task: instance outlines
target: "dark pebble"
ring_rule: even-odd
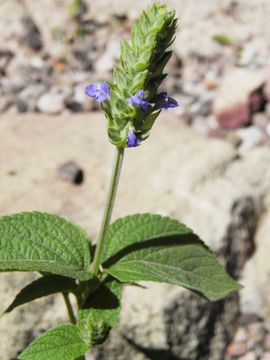
[[[38,51],[42,49],[43,45],[41,35],[39,30],[37,26],[33,20],[30,16],[27,16],[22,19],[22,22],[26,30],[26,32],[23,38],[24,43],[34,51]]]
[[[83,171],[75,162],[71,161],[60,166],[58,172],[59,176],[62,180],[67,181],[76,185],[80,185],[83,183],[84,179],[84,173]]]
[[[257,314],[253,313],[251,313],[241,314],[238,320],[239,325],[246,325],[260,321],[262,320],[260,318]]]

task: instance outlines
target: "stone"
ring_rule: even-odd
[[[241,139],[241,143],[239,147],[239,153],[243,153],[251,149],[256,146],[261,145],[267,142],[269,138],[266,132],[262,129],[258,127],[254,126],[252,126],[245,128],[241,129],[237,129],[236,132],[240,139]]]
[[[265,109],[265,113],[269,120],[270,118],[270,102],[266,104]]]
[[[24,89],[25,85],[25,81],[22,75],[20,74],[12,74],[12,77],[5,77],[2,79],[1,80],[1,85],[4,90],[4,93],[8,95],[13,95]]]
[[[24,43],[33,50],[38,51],[42,49],[43,45],[40,31],[33,19],[29,16],[26,16],[21,19],[25,28],[26,32],[23,38]]]
[[[268,332],[265,337],[264,340],[264,349],[270,352],[270,333]]]
[[[28,111],[28,106],[27,102],[22,100],[23,99],[17,99],[16,102],[16,106],[19,113],[24,113]]]
[[[241,52],[241,53],[240,57],[238,61],[238,65],[243,66],[247,66],[252,63],[256,55],[256,52],[254,46],[251,44],[246,44],[243,48]]]
[[[10,62],[14,56],[14,53],[11,51],[7,49],[0,49],[0,73],[1,75],[5,74],[8,66]]]
[[[269,259],[268,255],[270,250],[269,239],[270,221],[269,223],[270,207],[270,197],[268,193],[264,198],[264,212],[261,217],[255,236],[256,251],[251,259],[247,262],[242,275],[242,281],[244,288],[240,293],[242,312],[253,312],[258,314],[262,318],[263,318],[268,327],[270,324],[270,316],[269,295],[267,290],[270,278],[269,277],[270,272]]]
[[[249,124],[251,120],[251,97],[259,90],[259,94],[264,84],[264,79],[263,72],[259,71],[253,71],[241,69],[235,69],[225,76],[224,80],[223,80],[213,103],[213,112],[221,126],[225,128],[237,128]],[[261,97],[259,97],[260,101]]]
[[[263,91],[264,95],[268,102],[269,101],[270,103],[270,80],[268,80],[263,89]]]
[[[35,111],[37,106],[37,102],[38,98],[42,96],[47,90],[47,86],[42,83],[38,83],[36,84],[30,85],[21,91],[18,96],[19,101],[21,101],[26,104],[28,112],[29,111]]]
[[[252,117],[252,124],[259,128],[266,130],[264,129],[266,129],[268,124],[269,124],[270,120],[267,116],[267,114],[263,113],[254,113]]]
[[[245,342],[232,342],[228,347],[226,351],[228,355],[235,356],[241,356],[245,354],[247,350],[247,348]]]
[[[248,344],[250,348],[252,348],[256,346],[256,344],[261,343],[263,343],[265,332],[262,322],[255,322],[253,323],[248,325],[247,329],[248,339]]]
[[[102,74],[104,77],[104,73],[111,72],[114,64],[119,60],[120,54],[120,40],[118,37],[112,36],[111,37],[107,42],[107,46],[104,52],[99,59],[98,58],[95,65],[95,69],[98,74]]]
[[[2,95],[4,96],[0,96],[0,113],[5,111],[13,104],[14,100],[12,97],[13,96],[7,95]]]
[[[64,164],[59,167],[58,172],[59,176],[62,180],[70,182],[76,185],[80,185],[83,183],[84,179],[84,175],[83,171],[75,162],[71,161],[68,162]]]
[[[238,358],[240,360],[257,360],[258,358],[256,353],[251,351],[250,351],[245,354],[245,355]]]
[[[37,109],[41,112],[49,114],[57,114],[64,110],[64,97],[62,94],[52,93],[46,93],[40,97],[37,102]]]
[[[245,329],[243,327],[239,327],[236,332],[233,339],[233,342],[239,343],[244,342],[246,342],[247,338],[247,334]]]

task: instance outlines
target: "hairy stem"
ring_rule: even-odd
[[[76,324],[76,317],[75,317],[73,309],[70,301],[69,296],[67,293],[62,293],[65,303],[69,317],[69,318],[71,322],[71,323]]]
[[[104,242],[107,229],[110,222],[113,208],[116,194],[117,188],[119,181],[120,175],[124,154],[124,148],[117,147],[117,151],[116,155],[109,189],[107,197],[106,207],[105,208],[102,222],[98,239],[94,258],[92,266],[93,275],[97,275],[101,259],[102,252],[104,247]]]

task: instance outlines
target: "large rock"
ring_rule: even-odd
[[[137,149],[127,149],[113,218],[136,212],[154,212],[180,219],[195,230],[220,257],[234,276],[239,276],[246,261],[254,249],[253,237],[260,218],[262,200],[268,192],[270,176],[270,148],[264,147],[247,152],[242,158],[230,144],[217,140],[206,140],[196,136],[190,129],[182,127],[179,120],[166,113],[159,118],[149,140]],[[113,147],[106,139],[105,118],[98,113],[67,117],[30,116],[12,117],[8,116],[1,119],[0,130],[3,135],[0,155],[2,191],[0,206],[0,214],[8,214],[22,211],[41,210],[59,214],[83,226],[95,237],[98,231],[108,185],[113,152]],[[222,360],[226,345],[232,336],[239,309],[237,296],[215,304],[208,303],[182,289],[167,285],[147,284],[148,289],[127,287],[124,293],[123,306],[120,323],[103,347],[98,348],[88,358],[125,359],[142,359],[149,358],[168,359],[179,358],[183,353],[189,359],[197,359],[203,348],[203,359]],[[38,333],[65,320],[63,304],[61,297],[52,298],[20,308],[0,320],[1,350],[5,359],[10,360]],[[0,311],[4,310],[14,295],[31,277],[16,273],[9,275],[1,275],[0,289],[5,295]],[[76,162],[84,172],[84,180],[81,185],[73,185],[58,176],[58,167],[70,161]],[[181,341],[182,333],[185,341]]]
[[[263,319],[264,319],[268,327],[270,326],[270,310],[268,284],[269,284],[270,272],[269,256],[270,248],[269,236],[270,226],[270,193],[268,196],[264,198],[264,203],[263,201],[264,209],[256,233],[255,242],[256,250],[253,257],[248,261],[244,269],[242,280],[246,287],[241,292],[241,305],[244,312],[256,313]]]
[[[263,101],[262,96],[262,90],[265,80],[263,71],[253,71],[241,69],[234,69],[226,75],[214,100],[213,107],[213,112],[220,125],[225,128],[236,128],[250,124],[252,112],[259,110]]]

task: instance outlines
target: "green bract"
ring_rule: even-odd
[[[123,40],[121,44],[121,53],[120,64],[115,66],[113,71],[115,80],[110,86],[110,98],[101,105],[108,120],[108,134],[111,142],[120,147],[126,147],[126,140],[130,127],[133,127],[137,137],[141,140],[145,139],[149,136],[149,132],[155,120],[161,111],[154,105],[147,110],[137,107],[127,102],[127,98],[143,88],[145,95],[145,99],[151,103],[155,103],[158,88],[162,81],[167,76],[162,72],[170,57],[172,52],[167,50],[173,41],[177,22],[174,11],[168,11],[166,5],[160,4],[153,4],[147,11],[143,13],[133,27],[131,38],[131,42]]]

